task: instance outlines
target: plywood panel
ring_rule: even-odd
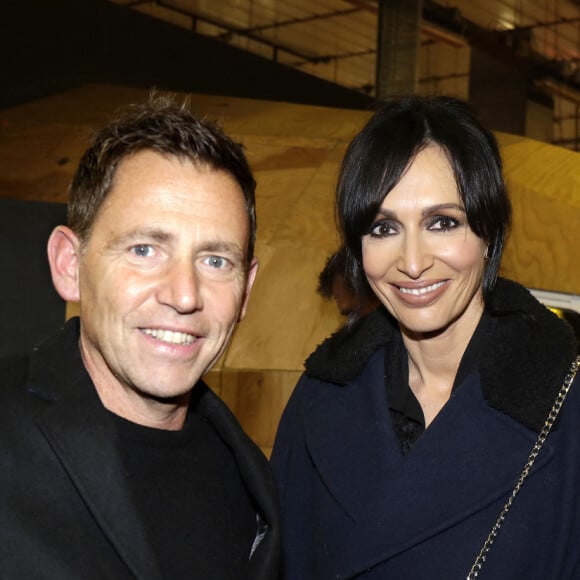
[[[267,453],[271,447],[279,415],[303,367],[303,360],[323,339],[337,329],[340,322],[335,306],[316,295],[317,277],[326,260],[338,244],[333,207],[335,184],[341,158],[348,143],[369,117],[369,112],[345,110],[214,96],[190,95],[191,108],[199,114],[221,119],[226,130],[246,145],[249,159],[257,178],[258,239],[255,249],[261,265],[246,318],[235,331],[232,344],[209,375],[209,382],[238,416],[244,426]],[[504,262],[504,272],[519,281],[534,287],[580,294],[580,269],[578,261],[580,222],[580,154],[513,136],[499,135],[506,162],[506,169],[514,206],[514,226]],[[65,201],[68,182],[93,129],[103,124],[120,105],[144,100],[149,91],[118,87],[107,87],[90,85],[0,113],[0,197]],[[68,305],[67,316],[77,313],[76,305]]]
[[[250,370],[246,371],[237,371],[209,372],[205,380],[209,385],[224,401],[237,417],[245,431],[260,447],[269,456],[273,445],[277,427],[282,412],[300,376],[300,371],[275,371]]]
[[[507,180],[513,205],[514,215],[512,232],[506,248],[502,268],[504,274],[529,287],[575,294],[580,294],[580,154],[537,141],[499,134],[505,161]]]

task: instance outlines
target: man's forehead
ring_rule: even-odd
[[[237,247],[241,251],[247,248],[250,224],[243,194],[237,182],[226,172],[205,168],[200,171],[194,164],[184,164],[175,158],[169,159],[159,155],[143,155],[128,160],[124,168],[120,168],[118,178],[100,210],[92,230],[102,240],[103,236],[107,238],[106,245],[111,247],[136,243],[154,242],[168,244],[177,244],[182,242],[201,243],[232,252]]]
[[[174,182],[184,195],[182,201],[195,201],[198,193],[202,193],[208,189],[212,191],[212,195],[236,198],[245,208],[246,202],[244,193],[238,181],[229,171],[215,167],[211,165],[180,156],[162,154],[152,150],[144,150],[135,153],[123,159],[117,167],[108,192],[102,204],[110,203],[118,196],[119,190],[128,197],[132,197],[137,204],[150,189],[161,186],[166,190],[157,193],[171,193],[169,188]],[[161,201],[160,195],[157,201]]]

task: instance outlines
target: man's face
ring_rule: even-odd
[[[342,276],[336,276],[333,281],[332,288],[332,296],[340,313],[341,316],[348,317],[358,312],[360,308],[360,304],[355,292],[351,291],[347,286],[346,282]]]
[[[192,387],[222,353],[238,320],[242,319],[257,267],[255,260],[248,271],[247,252],[249,225],[243,194],[238,184],[228,173],[194,165],[190,162],[145,151],[124,160],[118,168],[112,188],[97,217],[85,246],[79,249],[78,283],[80,292],[81,350],[86,367],[101,397],[119,399],[120,409],[129,408],[145,413],[148,406],[186,399]],[[116,403],[108,403],[108,407],[115,412]]]

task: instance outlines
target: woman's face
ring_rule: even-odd
[[[399,182],[384,199],[369,233],[362,237],[363,266],[370,285],[383,304],[398,321],[404,334],[418,338],[422,336],[455,330],[470,336],[483,312],[482,281],[484,270],[485,243],[470,228],[449,161],[444,151],[438,145],[430,145],[417,154]]]

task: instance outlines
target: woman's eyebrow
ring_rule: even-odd
[[[381,208],[380,207],[377,213],[377,216],[380,216],[384,218],[395,220],[397,219],[396,214],[396,212],[387,209]]]
[[[442,204],[438,204],[422,209],[422,216],[426,216],[431,215],[440,211],[449,210],[454,210],[459,211],[465,214],[465,208],[461,204],[455,203],[446,203]]]
[[[465,214],[465,208],[460,204],[454,202],[450,203],[445,203],[432,205],[422,209],[421,214],[423,217],[431,215],[440,211],[448,210],[452,210],[459,211]],[[377,215],[387,219],[397,220],[397,214],[395,211],[383,208],[379,208]]]

